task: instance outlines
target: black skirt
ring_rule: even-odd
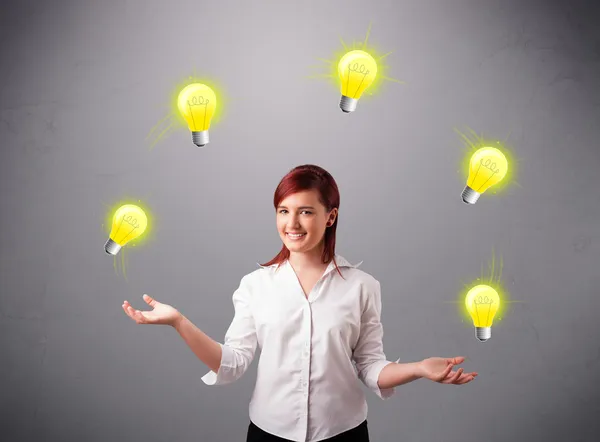
[[[369,437],[367,423],[367,419],[358,426],[330,438],[324,440],[321,442],[369,442]],[[279,437],[266,432],[258,427],[251,421],[248,428],[247,437],[246,442],[291,442],[290,440]]]

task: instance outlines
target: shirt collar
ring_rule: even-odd
[[[335,263],[336,261],[338,267],[342,268],[343,267],[357,268],[364,262],[362,261],[360,262],[354,265],[353,265],[342,256],[338,254],[335,254]],[[257,261],[257,265],[262,268],[273,268],[277,266],[277,264],[273,264],[269,266],[264,266],[260,265]],[[335,265],[332,259],[329,265],[327,271],[329,268],[333,268],[336,266]],[[288,263],[287,259],[282,265],[282,266]]]

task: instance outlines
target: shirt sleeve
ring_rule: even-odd
[[[232,297],[235,312],[234,317],[225,335],[224,344],[219,343],[222,353],[220,366],[217,373],[211,370],[201,378],[206,385],[220,385],[232,383],[240,378],[246,372],[254,357],[257,345],[257,339],[254,319],[250,307],[252,293],[249,281],[249,274],[242,278],[239,288],[234,293]]]
[[[391,362],[387,360],[383,350],[383,327],[380,319],[382,306],[381,299],[381,290],[380,283],[375,280],[375,289],[367,296],[366,305],[362,314],[361,321],[360,333],[357,344],[353,352],[353,356],[358,372],[359,379],[382,399],[387,399],[394,395],[395,388],[380,389],[378,385],[378,381],[379,375],[383,368]]]

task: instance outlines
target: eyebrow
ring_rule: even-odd
[[[313,209],[314,211],[314,207],[310,206],[300,206],[302,207],[298,207],[298,209]],[[285,206],[281,205],[277,207],[279,208],[277,209],[289,209]]]

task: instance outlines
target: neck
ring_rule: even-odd
[[[321,270],[329,264],[327,263],[323,263],[322,260],[323,246],[319,247],[315,247],[313,250],[306,252],[290,252],[289,262],[296,271],[317,270]]]

